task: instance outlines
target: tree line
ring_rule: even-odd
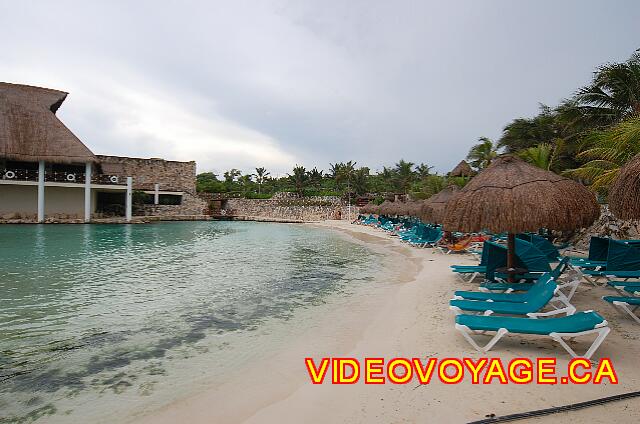
[[[309,170],[302,166],[296,165],[288,175],[274,178],[264,167],[256,168],[254,173],[246,174],[234,169],[224,172],[221,179],[216,174],[209,172],[197,175],[197,191],[223,193],[237,193],[248,198],[268,198],[277,192],[294,192],[301,196],[310,196],[327,195],[349,197],[355,197],[373,193],[380,196],[386,193],[409,194],[414,198],[427,198],[443,189],[448,184],[455,184],[462,186],[467,182],[465,177],[448,177],[432,172],[433,167],[423,163],[417,164],[401,159],[393,167],[384,167],[381,172],[374,173],[367,167],[358,167],[355,161],[341,162],[330,164],[328,172],[314,168]]]

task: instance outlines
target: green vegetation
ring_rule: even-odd
[[[201,192],[222,193],[250,198],[269,198],[277,192],[293,192],[303,197],[314,196],[336,196],[355,199],[359,196],[371,195],[382,203],[385,193],[408,194],[415,198],[424,199],[438,192],[451,183],[463,186],[468,179],[462,177],[450,178],[432,173],[432,167],[422,163],[418,165],[401,159],[394,167],[384,169],[378,173],[372,173],[368,167],[358,167],[355,161],[342,162],[330,164],[328,173],[316,168],[309,170],[302,166],[296,165],[288,175],[278,178],[274,177],[264,168],[257,168],[254,174],[243,174],[236,169],[225,171],[221,180],[211,172],[197,174],[197,190]]]
[[[504,126],[501,137],[495,142],[482,136],[470,149],[466,159],[476,171],[483,170],[499,153],[513,153],[538,167],[574,178],[588,185],[600,195],[606,196],[608,188],[622,165],[640,151],[640,49],[624,63],[608,63],[597,68],[591,82],[555,107],[540,105],[540,112],[532,118],[518,118]],[[202,173],[197,176],[197,190],[205,192],[231,193],[250,198],[268,198],[276,192],[294,192],[302,196],[333,195],[348,197],[369,194],[379,203],[383,201],[385,193],[408,194],[417,199],[427,198],[453,183],[461,187],[469,180],[464,177],[449,177],[432,173],[432,167],[422,163],[418,164],[401,159],[392,167],[385,167],[375,174],[367,167],[357,167],[355,161],[330,164],[328,172],[316,169],[309,170],[297,165],[287,177],[273,178],[265,168],[256,168],[255,174],[242,174],[237,168],[225,171],[221,180],[214,173]]]
[[[495,147],[507,153],[514,153],[532,164],[578,180],[588,185],[600,195],[606,196],[608,188],[622,165],[640,151],[640,54],[637,50],[628,60],[622,63],[608,63],[597,68],[590,84],[577,90],[575,94],[554,108],[541,104],[539,114],[531,118],[518,118],[507,124]],[[493,155],[490,140],[481,138],[482,143],[472,147],[468,157],[471,165],[477,169],[484,167]]]

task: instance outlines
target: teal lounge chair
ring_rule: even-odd
[[[483,245],[483,250],[480,264],[476,266],[457,265],[451,266],[452,271],[456,273],[463,282],[470,282],[482,273],[485,278],[489,282],[493,281],[496,276],[495,270],[501,267],[505,267],[507,263],[507,246],[493,242],[487,241]],[[525,268],[530,271],[529,275],[531,279],[537,279],[542,273],[551,271],[548,259],[545,254],[538,249],[531,243],[521,239],[516,239],[516,265],[521,268]],[[465,279],[466,274],[471,276]]]
[[[616,307],[622,310],[631,316],[636,322],[640,324],[640,317],[635,313],[640,307],[640,297],[618,296],[604,296],[602,299]]]
[[[515,302],[517,303],[526,302],[539,292],[549,280],[555,280],[556,277],[552,274],[546,274],[538,278],[534,284],[527,284],[530,288],[524,291],[514,292],[519,289],[518,284],[514,284],[515,288],[501,293],[482,291],[457,291],[453,294],[455,299],[475,300],[501,302]],[[560,284],[556,282],[558,289],[570,302],[581,280],[573,280],[568,282]]]
[[[461,314],[465,312],[476,314],[490,315],[495,313],[505,315],[525,315],[529,317],[543,317],[564,314],[571,315],[577,310],[570,302],[563,293],[559,291],[557,285],[552,279],[545,275],[546,280],[541,282],[535,289],[533,293],[525,298],[524,301],[518,302],[499,300],[495,301],[491,299],[483,300],[467,300],[453,297],[450,301],[450,309],[457,315]],[[553,309],[545,312],[541,311],[547,306],[551,306]]]
[[[457,315],[455,327],[476,350],[485,354],[507,333],[513,333],[546,336],[550,337],[556,341],[573,357],[582,357],[589,359],[603,342],[610,330],[607,321],[594,311],[585,311],[562,317],[543,319],[537,319],[514,317],[463,315]],[[597,334],[596,338],[584,355],[578,355],[563,339],[570,338],[591,334]],[[483,334],[487,332],[497,332],[485,346],[480,346],[471,336],[475,334]]]
[[[477,300],[487,302],[502,302],[525,303],[539,296],[540,292],[544,290],[546,284],[547,284],[554,279],[551,275],[545,274],[545,276],[538,279],[529,291],[515,293],[511,292],[505,293],[499,293],[475,291],[457,290],[454,294],[454,299],[459,300]]]
[[[584,269],[580,271],[588,282],[598,286],[599,279],[605,278],[604,284],[614,281],[615,278],[628,279],[630,278],[635,279],[640,279],[640,245],[634,240],[626,240],[621,241],[609,239],[606,270],[596,270]]]
[[[575,277],[562,281],[558,280],[567,268],[569,259],[565,257],[561,260],[551,272],[550,275],[556,282],[560,291],[566,296],[568,300],[571,300],[581,282],[580,276]],[[485,292],[497,292],[510,293],[516,291],[528,291],[535,286],[535,283],[527,282],[521,282],[527,280],[523,279],[519,282],[515,283],[501,282],[484,282],[478,290]],[[535,274],[519,276],[520,277],[526,277],[529,279],[533,278]]]

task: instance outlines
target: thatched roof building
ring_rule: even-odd
[[[464,160],[463,160],[447,175],[454,177],[466,177],[473,176],[475,173],[469,164]]]
[[[96,156],[55,116],[56,112],[66,97],[67,93],[51,89],[0,82],[0,156],[10,160],[36,162],[41,160],[54,163],[78,163],[97,162]]]
[[[506,155],[497,158],[485,169],[476,176],[457,194],[447,202],[443,224],[445,229],[452,231],[474,232],[487,230],[498,233],[507,231],[513,233],[536,231],[541,228],[560,230],[571,230],[590,225],[601,213],[594,194],[583,185],[577,182],[529,164],[514,156]]]

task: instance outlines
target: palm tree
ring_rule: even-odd
[[[502,136],[498,141],[496,147],[504,148],[506,152],[511,153],[536,146],[541,143],[547,143],[559,136],[559,131],[557,119],[557,113],[548,106],[541,104],[539,114],[531,118],[519,118],[514,120],[504,127]]]
[[[262,185],[270,174],[264,167],[258,167],[260,168],[255,168],[256,174],[255,173],[256,178],[256,182],[258,185],[258,192],[260,195]]]
[[[355,171],[353,178],[353,188],[356,194],[361,195],[367,193],[368,189],[368,181],[370,170],[368,167],[362,167]]]
[[[609,186],[618,174],[619,170],[627,161],[640,152],[640,115],[622,122],[607,130],[594,131],[586,137],[589,147],[578,154],[578,158],[588,161],[578,168],[566,171],[566,175],[584,180],[590,183],[592,189],[602,195],[606,195]]]
[[[428,166],[427,164],[421,163],[415,167],[415,170],[418,175],[421,179],[423,179],[428,176],[431,175],[431,171],[433,168],[433,166]]]
[[[330,176],[334,181],[337,189],[340,190],[342,181],[343,181],[343,169],[345,165],[345,164],[340,162],[340,163],[330,164],[330,169],[329,174]]]
[[[466,158],[475,169],[481,170],[487,167],[498,154],[497,149],[492,140],[486,137],[481,137],[477,140],[481,143],[472,146]]]
[[[518,154],[524,160],[538,167],[546,170],[550,170],[554,160],[554,155],[555,151],[554,146],[550,143],[542,143],[537,146],[528,148],[520,151]]]
[[[624,63],[608,63],[597,68],[591,84],[580,89],[574,97],[575,107],[581,120],[589,122],[591,126],[603,127],[640,114],[640,52],[636,52]]]
[[[397,183],[399,190],[406,194],[411,186],[415,179],[415,175],[413,169],[414,163],[405,161],[402,158],[395,166],[395,175]]]
[[[323,171],[319,170],[315,167],[310,171],[308,173],[310,183],[316,190],[320,190],[321,186],[322,186],[322,182],[324,175],[323,176]]]
[[[289,178],[295,188],[297,194],[302,197],[304,193],[304,189],[308,182],[309,177],[306,170],[303,166],[296,165],[293,169],[293,174],[289,174]]]
[[[234,168],[230,170],[225,172],[224,172],[223,176],[224,178],[226,183],[229,184],[233,183],[236,179],[238,177],[241,175],[241,171],[237,169]]]

